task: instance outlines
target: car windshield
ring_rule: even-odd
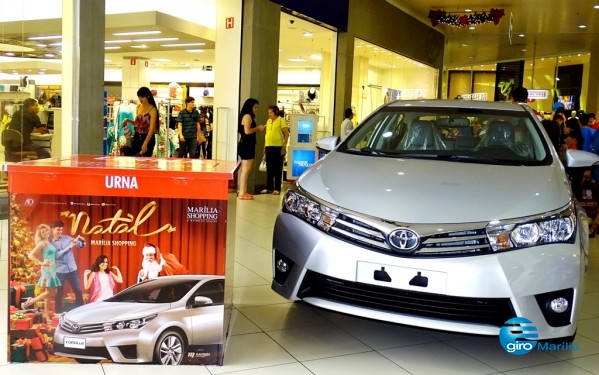
[[[440,108],[434,107],[386,106],[368,118],[353,131],[338,149],[342,152],[353,153],[379,157],[432,158],[443,160],[512,165],[539,165],[551,162],[550,151],[538,124],[529,111],[516,110],[512,111],[493,109],[486,110],[479,106],[471,109],[459,108]]]
[[[189,280],[185,279],[167,280],[156,278],[130,287],[124,290],[110,298],[105,300],[107,302],[128,302],[151,303],[171,303],[179,300],[185,296],[198,282],[198,280]]]

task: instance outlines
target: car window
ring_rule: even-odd
[[[210,298],[213,302],[213,304],[224,304],[224,280],[220,279],[208,281],[201,285],[191,298],[201,296]]]
[[[105,301],[110,302],[128,302],[151,303],[171,303],[181,299],[197,284],[198,280],[164,280],[159,278],[140,283],[128,288]]]
[[[458,108],[434,108],[384,107],[368,118],[348,136],[338,151],[385,157],[438,157],[453,161],[478,162],[482,160],[496,163],[532,165],[545,164],[550,162],[549,146],[537,122],[529,113],[524,111],[476,110],[471,112]]]

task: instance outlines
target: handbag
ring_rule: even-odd
[[[266,160],[265,155],[264,155],[260,163],[259,167],[259,171],[266,172],[267,170]]]

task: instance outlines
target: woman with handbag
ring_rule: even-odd
[[[255,118],[258,108],[259,103],[257,99],[249,98],[244,103],[240,112],[238,127],[239,138],[238,147],[238,155],[241,160],[241,169],[239,179],[239,185],[238,198],[241,200],[249,200],[253,199],[253,195],[247,192],[247,183],[249,175],[253,167],[255,158],[256,132],[264,130],[265,126],[256,124]]]
[[[273,195],[279,195],[281,190],[284,159],[286,152],[287,143],[289,138],[289,129],[285,120],[282,116],[279,116],[279,107],[272,105],[267,108],[269,118],[266,125],[266,131],[264,153],[266,161],[267,183],[267,188],[260,192],[264,194],[272,192]]]

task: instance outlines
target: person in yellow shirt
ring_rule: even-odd
[[[284,118],[279,115],[279,108],[274,105],[270,105],[267,110],[269,118],[266,124],[266,129],[264,153],[266,161],[267,171],[267,187],[260,192],[264,194],[272,192],[273,195],[279,195],[281,190],[284,158],[289,137],[289,128]]]

